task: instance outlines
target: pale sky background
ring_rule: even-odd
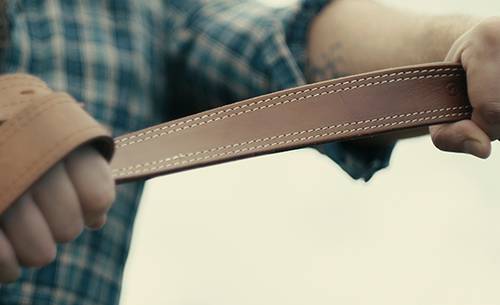
[[[121,305],[310,305],[336,304],[349,305],[500,305],[500,203],[496,191],[499,186],[497,172],[500,167],[500,145],[495,144],[492,157],[484,162],[471,157],[442,153],[433,148],[427,137],[401,142],[394,152],[391,167],[377,174],[369,184],[354,182],[331,161],[313,150],[308,149],[236,162],[168,176],[152,180],[147,185],[136,224],[134,239],[125,278]],[[387,0],[383,2],[433,13],[454,12],[494,15],[500,13],[500,2],[496,0]]]

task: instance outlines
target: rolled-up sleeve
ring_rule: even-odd
[[[174,116],[184,115],[274,91],[305,84],[304,69],[307,64],[306,44],[309,27],[313,19],[330,0],[302,0],[286,6],[272,7],[259,1],[221,0],[179,0],[167,2],[170,17],[166,25],[169,32],[167,47],[167,60],[173,104],[172,111]],[[393,146],[367,151],[347,142],[336,142],[315,147],[321,152],[330,157],[353,178],[368,180],[379,170],[388,166]]]

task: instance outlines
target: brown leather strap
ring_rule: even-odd
[[[147,178],[218,163],[339,140],[351,139],[391,131],[459,120],[469,118],[472,110],[467,98],[464,72],[461,66],[438,63],[380,71],[312,84],[254,98],[176,120],[118,137],[114,141],[116,152],[111,162],[112,171],[117,183]],[[0,78],[0,213],[53,165],[78,146],[85,143],[94,143],[108,160],[113,153],[113,143],[108,133],[82,110],[74,100],[66,94],[52,92],[41,80],[24,75],[14,75]]]
[[[431,64],[380,71],[312,84],[246,100],[118,137],[115,141],[116,154],[111,164],[117,183],[151,177],[217,163],[339,140],[349,139],[412,127],[455,121],[470,117],[471,111],[466,92],[464,71],[459,65]]]

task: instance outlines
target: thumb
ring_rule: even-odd
[[[470,154],[480,158],[487,158],[491,152],[491,146],[490,139],[487,134],[472,121],[470,120],[463,120],[458,122],[447,124],[435,125],[430,127],[430,132],[432,140],[435,146],[441,150],[452,152],[460,152]]]

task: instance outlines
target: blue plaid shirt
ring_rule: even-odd
[[[244,0],[85,0],[18,0],[8,2],[5,16],[7,23],[7,41],[2,43],[1,69],[3,73],[23,71],[39,76],[55,89],[70,92],[77,100],[85,102],[87,110],[117,135],[173,118],[271,91],[304,84],[305,49],[306,35],[310,21],[328,0],[306,1],[284,8],[270,8],[259,2]],[[56,304],[109,305],[118,303],[123,270],[127,257],[134,219],[143,184],[137,183],[118,187],[116,202],[109,215],[108,222],[102,230],[84,232],[76,241],[60,247],[55,262],[42,269],[24,269],[21,279],[14,283],[0,286],[0,303],[8,305],[31,304]],[[326,153],[355,178],[369,179],[374,172],[387,165],[391,149],[369,153],[357,151],[344,144],[334,143],[322,147],[322,151]]]

